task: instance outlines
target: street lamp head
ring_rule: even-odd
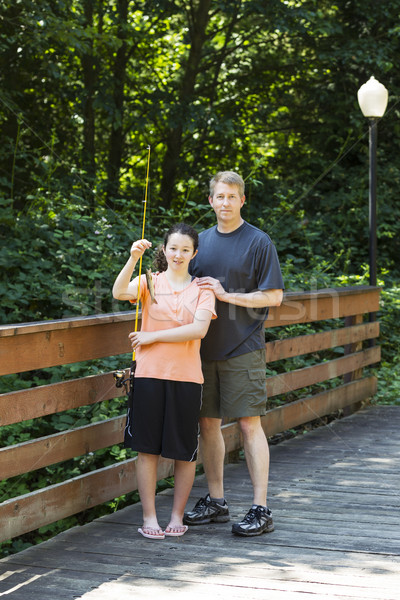
[[[383,116],[385,112],[388,100],[388,92],[384,85],[383,85],[372,76],[369,81],[361,86],[357,94],[359,105],[364,116],[371,118],[379,118]]]

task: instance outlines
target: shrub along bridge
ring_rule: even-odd
[[[142,519],[140,503],[82,527],[70,530],[45,543],[3,560],[0,564],[0,595],[15,598],[75,598],[147,597],[155,593],[194,598],[212,593],[213,597],[265,598],[265,589],[271,590],[274,598],[280,598],[281,590],[316,593],[322,583],[338,584],[329,573],[332,567],[346,574],[342,597],[393,598],[400,536],[395,534],[398,515],[388,500],[382,517],[375,512],[375,522],[352,506],[353,502],[361,506],[376,498],[368,480],[377,477],[379,485],[388,490],[397,476],[390,458],[367,462],[375,452],[377,424],[387,422],[392,428],[399,412],[383,406],[369,422],[362,410],[363,430],[355,415],[273,447],[271,466],[272,508],[279,504],[277,516],[293,526],[293,537],[289,525],[277,527],[277,532],[256,539],[254,543],[231,536],[229,526],[218,527],[194,528],[177,541],[155,542],[139,538],[136,529]],[[282,306],[271,310],[266,326],[268,341],[266,345],[268,365],[285,359],[285,371],[267,377],[268,398],[280,400],[263,419],[264,432],[269,437],[343,409],[349,415],[376,392],[376,377],[363,374],[363,368],[380,362],[380,347],[374,342],[379,334],[379,322],[365,317],[379,310],[379,288],[366,286],[286,293]],[[1,375],[24,372],[129,353],[128,334],[132,327],[132,312],[0,327]],[[8,540],[137,489],[135,471],[136,457],[6,500],[0,504],[0,540]],[[0,449],[1,479],[7,479],[120,443],[125,419],[123,415]],[[112,372],[5,393],[0,398],[0,425],[3,426],[90,405],[123,395],[123,388],[116,389]],[[246,469],[241,461],[227,466],[227,495],[231,500],[233,518],[246,511],[250,492]],[[231,422],[222,425],[228,457],[233,458],[242,445],[238,424]],[[371,540],[384,537],[366,547],[352,539],[343,543],[342,534],[354,520],[361,539],[366,528],[372,528]],[[351,581],[357,568],[344,568],[339,559],[353,552],[360,553],[359,596],[355,594]],[[293,558],[300,551],[302,568],[310,574],[295,575],[301,586],[273,586],[270,580],[289,580],[299,566]],[[311,511],[312,539],[295,541],[308,507]],[[387,573],[387,594],[382,583],[370,594],[369,564],[374,573]],[[332,498],[340,504],[343,489],[347,496],[345,513],[332,516]],[[160,459],[159,479],[173,475],[173,462]],[[311,364],[290,370],[287,362],[306,355],[312,356]],[[312,324],[313,332],[289,337],[294,324]],[[195,553],[203,566],[193,566],[192,587],[187,587],[187,568]],[[158,495],[160,515],[171,503],[170,490]],[[197,478],[191,503],[206,489],[203,475]],[[207,553],[217,553],[219,568],[207,564]],[[317,556],[320,564],[315,580],[309,578]],[[266,558],[266,549],[277,543],[279,550]],[[174,550],[174,561],[169,562],[166,546]],[[339,552],[332,543],[332,534],[341,542]],[[205,572],[212,582],[208,587],[200,574]],[[269,587],[259,587],[262,578],[268,578]],[[227,576],[233,572],[236,583],[228,583]],[[389,448],[388,439],[382,438],[385,451]],[[310,487],[311,473],[319,473]],[[328,489],[329,501],[320,498]],[[385,466],[381,482],[378,468]],[[342,491],[338,482],[342,477],[345,483]],[[111,581],[123,587],[110,588]],[[295,488],[304,492],[297,498]],[[364,448],[359,457],[355,448]],[[251,564],[255,571],[244,569]],[[321,570],[327,569],[325,580]],[[253,586],[247,579],[254,577]]]

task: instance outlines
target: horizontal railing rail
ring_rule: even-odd
[[[379,287],[356,286],[303,292],[286,292],[281,307],[271,309],[265,325],[268,334],[284,332],[289,325],[323,323],[323,331],[276,339],[265,343],[268,367],[302,356],[311,355],[313,364],[267,377],[268,399],[283,396],[282,405],[271,408],[262,419],[264,431],[268,437],[360,403],[376,393],[376,376],[363,374],[364,368],[380,361],[380,346],[364,343],[379,337],[379,322],[364,322],[365,316],[379,311]],[[130,352],[128,333],[132,330],[133,312],[117,313],[34,323],[5,325],[0,327],[0,375],[18,374],[85,361],[123,355]],[[135,457],[17,497],[9,498],[0,504],[0,541],[7,540],[131,492],[137,490]],[[4,480],[122,443],[125,416],[121,415],[94,423],[0,448],[0,476]],[[124,388],[116,388],[112,371],[10,392],[0,395],[0,427],[23,422],[121,397],[125,394]],[[222,427],[227,453],[235,452],[243,446],[237,422],[229,422]],[[158,475],[160,479],[173,475],[173,461],[160,459]],[[338,348],[343,348],[342,356],[318,358],[320,354]],[[326,385],[322,392],[311,389],[313,385]]]

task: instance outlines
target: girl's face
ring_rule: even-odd
[[[168,264],[168,268],[177,271],[187,271],[189,266],[190,261],[197,253],[197,249],[195,252],[192,238],[190,236],[179,233],[172,233],[169,238],[166,247],[164,247],[164,252]]]

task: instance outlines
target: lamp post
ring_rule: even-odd
[[[363,84],[358,91],[358,101],[363,115],[369,119],[369,282],[371,286],[376,286],[377,280],[376,257],[377,242],[376,229],[376,160],[377,138],[377,128],[378,120],[384,115],[388,100],[388,90],[372,76],[367,83]],[[375,320],[375,315],[370,315],[370,320]]]

